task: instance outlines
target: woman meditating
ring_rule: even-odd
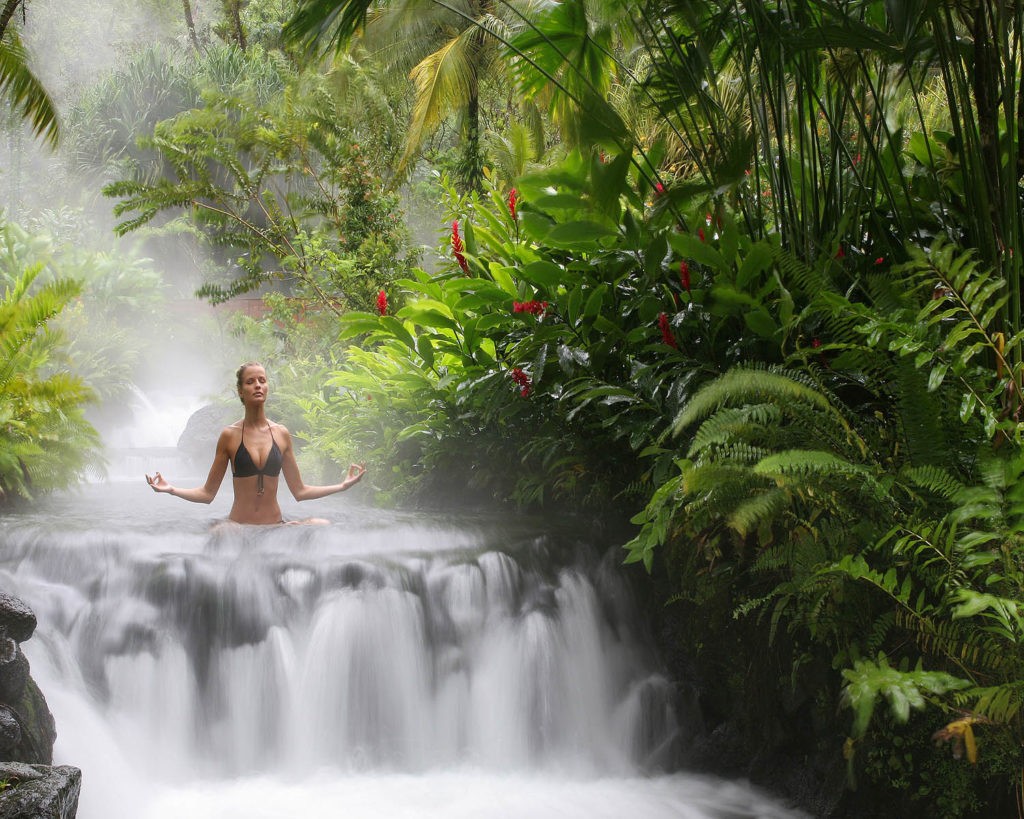
[[[168,493],[192,502],[211,503],[217,494],[229,463],[232,467],[234,495],[229,520],[244,524],[284,524],[277,498],[279,476],[282,471],[289,489],[297,501],[316,499],[348,489],[362,478],[366,468],[360,464],[350,464],[345,480],[338,484],[323,486],[310,486],[303,482],[295,457],[291,435],[285,426],[268,421],[265,411],[269,383],[264,367],[257,363],[246,363],[239,368],[236,375],[238,395],[245,409],[244,418],[224,428],[219,437],[213,462],[204,486],[187,489],[173,487],[157,471],[153,477],[146,475],[147,481],[154,491]],[[310,518],[303,523],[328,522]]]

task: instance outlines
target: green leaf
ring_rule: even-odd
[[[603,284],[596,287],[588,298],[584,307],[583,314],[583,318],[592,318],[600,313],[603,303],[604,297],[608,289],[606,285]]]
[[[591,221],[573,221],[557,225],[543,238],[546,243],[556,248],[571,249],[577,248],[586,249],[597,248],[599,240],[616,235],[616,231],[605,225]]]
[[[423,360],[427,368],[433,368],[434,362],[434,352],[430,337],[424,334],[417,337],[416,349],[420,356]]]
[[[744,314],[744,320],[747,326],[758,335],[764,338],[771,340],[775,339],[780,329],[778,325],[768,312],[762,309],[758,309]]]
[[[557,287],[563,280],[566,274],[563,268],[553,262],[546,260],[539,260],[530,263],[518,269],[518,273],[521,278],[532,283],[551,289]]]
[[[380,317],[369,313],[353,311],[345,314],[339,318],[340,329],[338,339],[345,340],[360,335],[373,332],[381,329]]]
[[[773,251],[767,243],[759,242],[752,246],[740,266],[736,281],[737,287],[742,289],[747,287],[755,278],[770,268],[773,262]]]

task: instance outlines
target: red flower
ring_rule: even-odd
[[[680,271],[680,279],[682,287],[690,294],[691,286],[691,282],[689,266],[687,262],[684,260],[680,262],[679,273]]]
[[[665,186],[660,182],[656,182],[654,186],[654,193],[656,197],[664,195],[665,191]]]
[[[678,345],[671,328],[667,314],[663,312],[659,314],[658,321],[659,328],[662,336],[663,343],[673,348],[678,349]]]
[[[464,245],[459,232],[459,225],[458,220],[452,221],[451,243],[453,255],[466,276],[470,275],[469,267],[464,254]]]
[[[816,349],[821,347],[821,342],[819,338],[815,337],[812,340],[812,347]]]
[[[529,397],[532,391],[532,385],[529,377],[522,368],[515,367],[511,369],[510,374],[513,381],[520,389],[520,395],[524,398]]]
[[[387,311],[388,303],[386,294],[384,290],[380,290],[377,297],[377,310],[380,315],[384,315]]]
[[[884,256],[876,257],[875,262],[874,262],[876,266],[879,265],[883,264],[885,260]]]
[[[705,242],[705,233],[703,229],[704,228],[699,228],[698,231],[698,237],[701,242]]]
[[[844,247],[840,244],[835,254],[835,258],[840,259],[845,258],[845,252]]]
[[[512,187],[509,192],[507,202],[510,215],[514,222],[517,218],[517,205],[519,200],[519,196],[516,188]]]
[[[852,164],[853,166],[857,166],[861,161],[862,157],[860,153],[857,153],[854,158],[853,157]]]
[[[548,305],[546,301],[531,300],[526,302],[513,301],[513,313],[527,313],[539,316],[542,316]]]

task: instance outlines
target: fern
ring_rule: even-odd
[[[843,677],[846,682],[843,691],[843,702],[855,711],[851,736],[858,738],[864,735],[880,698],[887,700],[893,715],[899,722],[906,722],[912,710],[921,710],[926,706],[926,695],[938,695],[968,687],[969,682],[946,673],[920,670],[904,671],[892,668],[884,654],[879,654],[875,661],[865,660],[856,661],[851,669],[843,670]]]

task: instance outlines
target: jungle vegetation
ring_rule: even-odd
[[[266,298],[270,318],[237,327],[282,374],[282,390],[309,446],[328,461],[371,460],[379,503],[426,503],[455,494],[546,513],[585,512],[630,522],[622,557],[649,575],[657,619],[672,623],[674,647],[701,669],[701,707],[710,726],[729,724],[749,757],[812,760],[844,771],[846,787],[835,815],[1024,816],[1024,548],[1021,174],[1024,170],[1023,10],[1014,4],[803,0],[625,2],[621,0],[257,0],[228,4],[204,27],[186,2],[178,45],[133,52],[116,76],[83,92],[62,130],[75,173],[110,196],[119,234],[137,237],[148,250],[184,242],[210,254],[196,295],[215,301],[254,291]],[[11,314],[58,315],[71,291],[15,265],[7,291]],[[7,493],[35,468],[27,450],[0,478]],[[43,379],[55,366],[37,356],[20,366]],[[90,381],[61,383],[76,407]]]

